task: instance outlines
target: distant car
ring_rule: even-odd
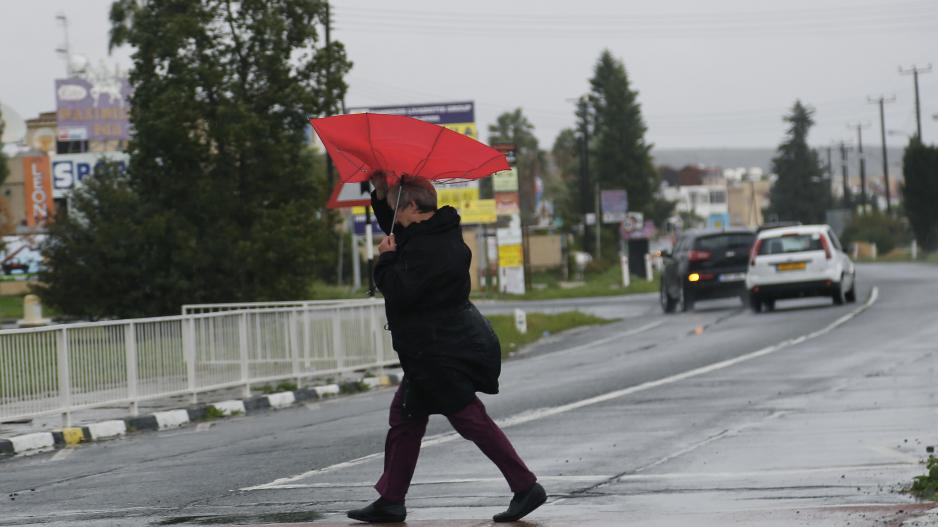
[[[21,262],[17,260],[10,260],[12,261],[2,262],[2,268],[3,274],[8,275],[14,274],[16,272],[24,273],[28,273],[29,269],[29,265],[25,263]]]
[[[750,250],[756,235],[748,229],[733,228],[720,230],[713,229],[688,231],[679,238],[672,253],[662,253],[664,260],[664,270],[661,277],[660,300],[662,310],[666,313],[691,310],[698,300],[734,297],[739,297],[746,302],[745,280]]]
[[[828,225],[804,225],[767,230],[759,233],[752,249],[746,280],[752,311],[757,312],[774,309],[777,300],[784,299],[820,296],[829,296],[835,305],[856,301],[856,277],[854,264],[845,253],[839,240]]]

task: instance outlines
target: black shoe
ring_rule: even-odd
[[[352,519],[368,523],[394,523],[403,522],[406,517],[406,509],[403,503],[393,503],[380,498],[364,508],[348,511],[347,516]]]
[[[511,522],[519,520],[546,502],[547,496],[546,492],[540,484],[535,483],[530,489],[524,492],[516,493],[510,503],[508,509],[504,512],[496,515],[492,518],[496,522]]]

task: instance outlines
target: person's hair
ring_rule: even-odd
[[[415,204],[419,212],[429,212],[438,210],[437,201],[437,194],[435,189],[430,181],[424,178],[407,175],[402,175],[399,183],[390,187],[387,193],[388,202],[393,206],[397,204],[399,188],[400,190],[400,204],[405,206],[411,202]]]

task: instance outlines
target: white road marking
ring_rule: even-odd
[[[62,461],[69,457],[76,450],[73,448],[64,448],[52,456],[49,461],[52,462]]]
[[[681,381],[730,367],[813,339],[824,335],[849,321],[873,305],[878,300],[878,288],[874,286],[866,303],[824,327],[811,333],[788,339],[781,342],[743,355],[677,374],[563,405],[544,408],[523,412],[507,418],[496,420],[501,429],[547,418],[574,410],[620,398],[625,396]],[[278,489],[303,479],[352,467],[383,457],[383,451],[362,457],[272,481],[273,482],[239,489],[245,491]],[[459,437],[458,433],[450,432],[425,438],[422,443],[422,448],[449,442]],[[621,338],[623,334],[613,336],[577,347],[567,351],[593,346],[602,341],[609,341]],[[654,325],[660,325],[664,321],[657,321]],[[650,329],[651,324],[642,327]],[[636,332],[643,328],[636,328]]]
[[[278,489],[334,488],[365,488],[374,486],[374,481],[368,482],[335,482],[299,483],[285,485],[276,487]],[[495,483],[505,481],[502,477],[492,478],[457,478],[433,480],[418,480],[411,483],[412,486],[422,485],[462,484],[469,483]],[[581,483],[600,482],[615,477],[611,475],[567,475],[565,476],[538,476],[538,481],[544,481]]]
[[[197,432],[201,432],[206,431],[213,427],[215,423],[206,422],[197,424],[196,429]]]

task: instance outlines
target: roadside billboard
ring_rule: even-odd
[[[116,163],[120,171],[125,170],[129,159],[129,155],[121,152],[116,152],[105,154],[92,153],[70,154],[58,154],[51,157],[51,167],[54,198],[64,198],[74,189],[82,185],[85,179],[96,174],[108,163]]]
[[[49,156],[27,156],[22,159],[23,169],[25,208],[26,225],[31,228],[46,226],[54,211],[53,192]]]
[[[128,80],[109,76],[90,79],[79,78],[59,79],[55,81],[58,138],[62,141],[84,140],[105,142],[110,141],[126,141],[129,137],[129,99],[131,88]]]
[[[460,101],[458,102],[428,103],[424,104],[375,106],[349,108],[348,113],[375,113],[397,115],[404,115],[439,125],[478,140],[478,131],[475,123],[474,102],[470,101]]]

